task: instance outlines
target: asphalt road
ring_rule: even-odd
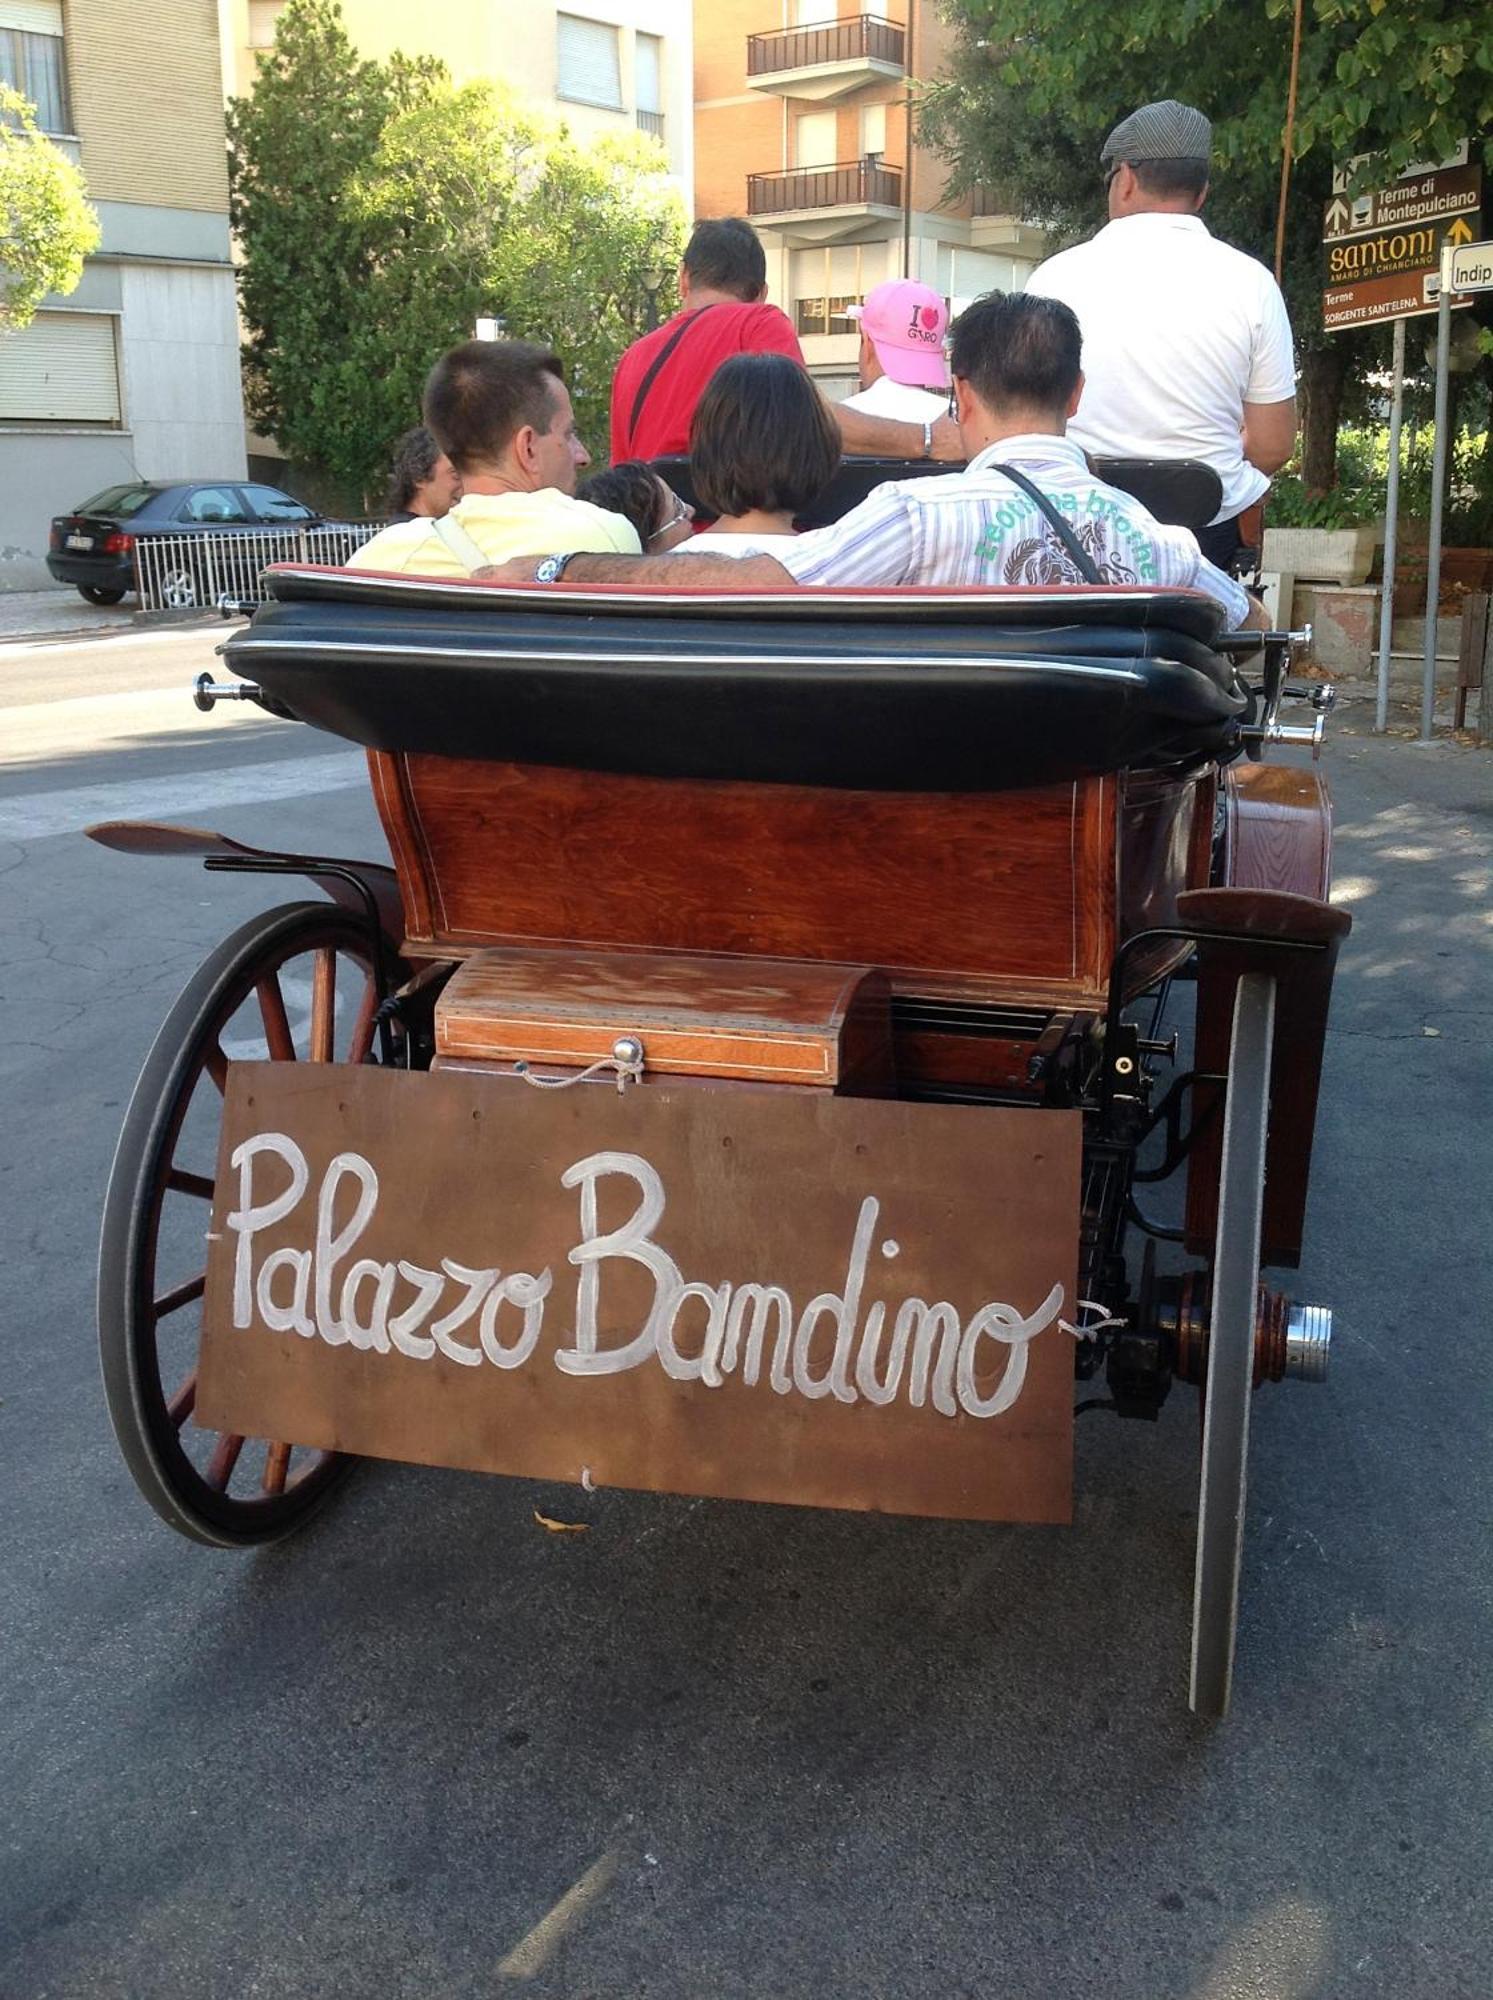
[[[1126,2000],[1484,2000],[1493,1989],[1493,1679],[1490,1675],[1489,1061],[1493,760],[1458,744],[1422,751],[1337,728],[1329,765],[1340,803],[1339,898],[1354,910],[1330,1039],[1307,1260],[1292,1289],[1338,1313],[1332,1382],[1260,1392],[1234,1715],[1218,1729],[1193,1721],[1184,1704],[1197,1443],[1194,1395],[1178,1390],[1157,1427],[1082,1419],[1071,1531],[981,1527],[535,1487],[473,1476],[370,1465],[303,1537],[254,1557],[214,1553],[178,1540],[138,1501],[110,1436],[94,1359],[92,1264],[103,1183],[135,1071],[176,990],[218,937],[275,898],[274,886],[108,854],[77,836],[87,818],[170,815],[270,844],[381,852],[357,757],[333,741],[241,711],[198,718],[177,690],[211,658],[212,633],[0,652],[4,1073],[0,1629],[0,1993],[4,2000],[131,1996],[608,1996],[610,2000],[930,2000],[1121,1996]],[[535,1505],[590,1529],[546,1534]]]

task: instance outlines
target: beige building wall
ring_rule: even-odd
[[[692,0],[577,0],[559,7],[551,0],[427,0],[420,6],[405,0],[342,0],[344,20],[353,45],[367,58],[383,60],[396,53],[433,56],[445,64],[457,85],[486,80],[506,85],[525,106],[562,120],[582,140],[625,132],[639,125],[637,35],[650,34],[662,40],[662,141],[671,171],[688,203],[693,188],[692,50]],[[557,57],[560,15],[617,29],[620,86],[618,107],[608,108],[561,96]],[[230,94],[243,95],[253,86],[257,53],[272,43],[275,20],[286,0],[221,0],[225,43],[234,46]]]
[[[82,165],[101,224],[101,243],[74,293],[46,300],[27,334],[0,345],[0,591],[46,585],[44,561],[50,520],[108,485],[130,480],[237,479],[246,472],[229,230],[223,79],[217,0],[0,0],[0,24],[44,39],[52,75],[62,78],[69,128],[47,134]]]
[[[228,192],[215,0],[69,0],[65,12],[70,94],[88,186],[94,199],[227,213]]]

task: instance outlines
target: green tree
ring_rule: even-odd
[[[88,202],[83,174],[36,127],[33,105],[13,90],[0,84],[0,335],[27,327],[47,293],[69,294],[81,279],[85,258],[99,246],[100,232],[97,215]]]
[[[1219,235],[1272,264],[1289,69],[1293,0],[1134,0],[1119,10],[1107,0],[942,0],[960,38],[951,73],[927,93],[923,125],[952,161],[956,186],[993,185],[1016,211],[1048,226],[1060,244],[1088,234],[1105,219],[1098,150],[1106,131],[1137,104],[1171,96],[1198,105],[1214,123],[1214,182],[1207,219]],[[1367,154],[1354,185],[1365,187],[1417,160],[1445,157],[1465,137],[1486,156],[1493,119],[1493,10],[1469,0],[1306,0],[1283,280],[1301,358],[1307,481],[1318,488],[1334,483],[1334,443],[1345,390],[1357,390],[1387,350],[1387,335],[1375,331],[1327,336],[1321,325],[1321,217],[1335,162]]]
[[[231,219],[240,246],[239,299],[247,335],[243,357],[246,413],[292,457],[360,498],[389,439],[376,429],[377,383],[354,344],[378,264],[397,243],[397,219],[371,210],[362,195],[388,123],[432,94],[443,72],[431,62],[378,64],[356,58],[336,0],[292,0],[277,19],[273,46],[260,57],[254,89],[228,106]]]
[[[582,146],[563,129],[541,136],[519,169],[517,197],[497,249],[497,286],[508,334],[546,340],[564,358],[582,437],[598,461],[608,456],[610,386],[620,354],[648,325],[650,308],[672,284],[684,240],[685,216],[679,196],[662,173],[657,145],[639,133]],[[672,308],[672,290],[667,291],[662,309]]]

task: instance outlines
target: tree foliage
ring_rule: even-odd
[[[1272,265],[1290,61],[1293,0],[1133,0],[1121,9],[1104,0],[941,0],[959,38],[952,73],[932,87],[923,106],[924,129],[950,157],[957,186],[995,186],[1013,210],[1049,228],[1060,245],[1091,233],[1106,217],[1098,154],[1107,130],[1140,103],[1172,97],[1197,105],[1214,121],[1214,179],[1206,216],[1215,233]],[[1353,185],[1369,187],[1414,162],[1446,157],[1463,138],[1485,155],[1493,122],[1493,11],[1474,0],[1306,0],[1283,281],[1302,360],[1309,436],[1330,484],[1331,446],[1344,386],[1360,385],[1387,352],[1388,332],[1323,333],[1320,306],[1323,278],[1321,219],[1335,163],[1365,155]]]
[[[655,147],[639,136],[581,151],[562,129],[547,129],[488,84],[455,89],[443,67],[428,61],[362,62],[351,47],[336,0],[290,0],[250,96],[231,104],[229,122],[234,225],[241,243],[247,409],[293,458],[329,477],[350,497],[365,498],[380,487],[391,443],[417,416],[422,382],[440,352],[471,334],[478,316],[499,318],[508,334],[551,341],[568,364],[585,435],[595,452],[605,451],[606,394],[616,357],[646,324],[649,271],[677,262],[684,219]]]
[[[36,126],[33,106],[15,91],[0,84],[0,333],[19,331],[29,324],[47,293],[67,294],[77,287],[86,257],[99,246],[100,232],[97,215],[88,202],[83,174]]]

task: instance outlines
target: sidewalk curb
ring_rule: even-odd
[[[156,631],[186,630],[196,628],[210,629],[242,622],[220,618],[217,613],[195,610],[179,612],[136,612],[121,620],[61,627],[47,627],[26,631],[0,631],[0,655],[7,646],[57,644],[98,637],[129,636]]]

